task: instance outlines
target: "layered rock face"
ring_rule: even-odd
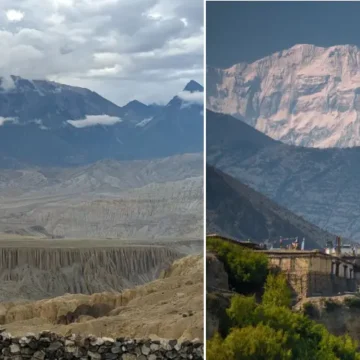
[[[155,339],[161,338],[187,340],[203,339],[203,290],[204,260],[202,254],[185,256],[177,260],[159,276],[157,280],[119,292],[114,291],[90,294],[67,294],[62,296],[34,301],[1,302],[0,307],[0,324],[13,335],[20,336],[29,333],[38,333],[46,329],[62,335],[75,334],[91,334],[98,336],[124,337]],[[38,281],[34,278],[32,283],[35,287]],[[133,271],[137,272],[137,268],[133,265]]]
[[[208,108],[214,111],[229,114],[245,120],[249,124],[273,138],[291,144],[309,147],[347,147],[360,145],[360,49],[355,46],[346,45],[323,48],[305,44],[295,46],[287,50],[281,51],[250,64],[243,63],[235,65],[227,69],[219,69],[209,68],[207,72],[207,100]]]
[[[148,282],[157,279],[162,271],[172,264],[174,260],[179,258],[181,254],[166,247],[158,246],[139,246],[107,247],[105,243],[101,246],[85,248],[67,247],[34,247],[30,248],[16,247],[0,248],[0,301],[34,300],[62,295],[66,293],[75,293],[90,294],[103,291],[118,291]]]

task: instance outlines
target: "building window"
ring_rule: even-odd
[[[340,276],[339,275],[340,264],[338,263],[336,263],[335,266],[336,266],[335,273],[336,276]]]
[[[348,266],[346,265],[342,266],[344,267],[344,278],[347,278],[347,274],[348,276],[347,272]]]

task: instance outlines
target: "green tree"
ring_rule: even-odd
[[[247,294],[257,292],[261,289],[266,279],[268,271],[268,259],[266,255],[262,253],[254,251],[243,246],[235,244],[216,238],[209,238],[207,241],[207,250],[216,254],[223,263],[226,271],[228,273],[229,283],[231,287],[234,287],[237,292]]]
[[[264,305],[281,306],[290,307],[291,303],[291,291],[287,283],[287,280],[285,274],[281,273],[276,275],[274,274],[269,274],[266,280],[265,286],[265,290],[263,295],[262,302]]]
[[[230,307],[226,310],[227,314],[230,319],[233,326],[240,327],[244,327],[249,325],[253,325],[256,323],[255,312],[256,307],[257,309],[257,304],[254,296],[250,296],[236,295],[232,297]]]

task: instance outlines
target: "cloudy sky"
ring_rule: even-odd
[[[31,79],[48,79],[71,85],[87,87],[121,106],[135,98],[146,103],[155,102],[166,102],[183,88],[191,78],[203,84],[203,0],[41,0],[0,0],[0,75],[7,77],[12,74]]]

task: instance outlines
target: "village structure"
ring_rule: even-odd
[[[305,297],[322,296],[332,296],[340,294],[358,292],[360,288],[360,254],[359,249],[353,246],[342,244],[341,237],[336,237],[334,245],[331,241],[328,241],[325,248],[321,250],[304,250],[305,238],[300,243],[296,237],[289,243],[288,239],[284,239],[280,238],[278,247],[271,246],[269,250],[264,244],[259,244],[249,241],[240,241],[229,237],[212,234],[207,237],[215,237],[243,246],[265,253],[269,258],[270,265],[272,269],[281,271],[286,274],[289,284],[292,289],[294,298],[298,301]]]

